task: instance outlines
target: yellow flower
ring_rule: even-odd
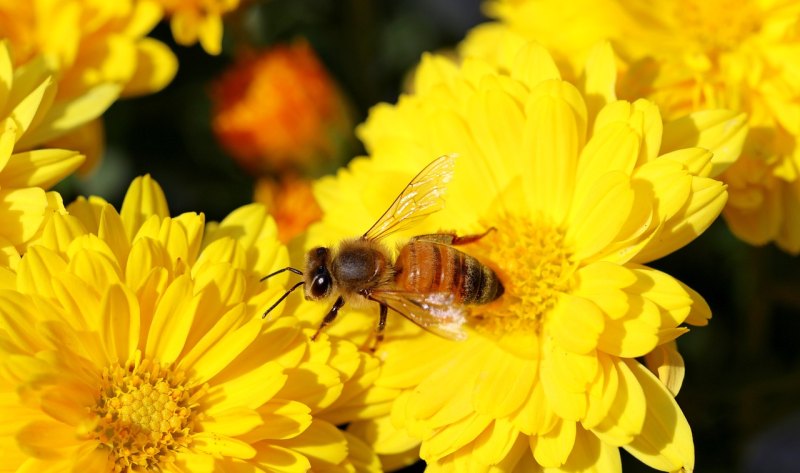
[[[159,6],[151,0],[122,0],[111,2],[100,0],[33,0],[22,2],[10,1],[0,2],[0,30],[10,43],[11,63],[17,67],[34,62],[33,70],[47,69],[56,83],[47,95],[48,110],[37,118],[38,129],[24,138],[19,147],[32,148],[60,137],[83,151],[91,151],[85,170],[98,160],[102,141],[102,129],[95,121],[117,97],[154,93],[164,87],[173,79],[177,69],[177,60],[165,44],[144,36],[161,20],[162,12]]]
[[[257,175],[278,171],[300,171],[319,174],[319,167],[333,167],[342,160],[352,140],[352,121],[343,95],[309,44],[304,41],[297,41],[289,45],[279,45],[252,56],[244,56],[215,83],[212,92],[214,107],[212,123],[214,132],[222,145],[243,168]]]
[[[173,36],[178,44],[189,46],[199,41],[204,50],[209,54],[218,55],[221,51],[221,45],[223,30],[222,15],[237,9],[240,0],[154,0],[162,6],[169,17]]]
[[[308,471],[337,470],[376,471],[378,461],[366,444],[336,428],[327,418],[346,421],[347,394],[354,397],[376,365],[350,343],[326,338],[313,343],[290,316],[263,321],[260,314],[281,289],[273,285],[266,290],[260,276],[287,263],[287,250],[277,242],[275,224],[260,205],[245,206],[205,233],[203,216],[191,212],[170,218],[162,190],[148,177],[135,179],[119,212],[99,198],[82,199],[69,206],[69,215],[54,215],[36,243],[25,254],[16,271],[3,270],[0,285],[0,417],[4,467],[11,470],[60,471]]]
[[[529,39],[545,43],[565,63],[576,64],[575,60],[586,55],[590,46],[600,39],[610,39],[624,61],[625,73],[619,87],[622,98],[646,97],[657,103],[667,118],[706,108],[725,108],[748,113],[751,128],[741,159],[720,178],[729,185],[730,199],[723,213],[730,228],[741,239],[751,244],[762,245],[773,241],[786,252],[800,253],[800,152],[796,144],[800,131],[800,86],[796,80],[800,37],[796,26],[800,18],[800,1],[785,2],[674,0],[658,2],[605,0],[572,2],[564,9],[561,2],[546,0],[498,0],[487,3],[489,11],[503,23],[479,27],[470,42],[474,45],[506,28]]]
[[[24,142],[33,136],[51,128],[49,124],[41,124],[42,117],[52,112],[50,101],[56,84],[37,61],[13,68],[7,42],[0,40],[0,266],[15,266],[19,260],[19,254],[24,252],[30,241],[36,237],[51,214],[65,211],[59,195],[44,191],[79,167],[85,158],[77,152],[58,149],[45,149],[30,151],[22,151]],[[88,104],[87,110],[95,107]],[[73,104],[79,109],[81,104]]]
[[[742,117],[726,112],[713,112],[720,121],[708,120],[709,115],[694,115],[677,124],[664,124],[657,108],[648,101],[622,102],[613,98],[614,60],[608,44],[590,53],[582,91],[560,78],[556,65],[543,48],[524,42],[516,51],[508,43],[496,47],[507,59],[502,65],[467,57],[459,67],[442,56],[426,55],[416,73],[415,94],[402,96],[397,104],[376,106],[359,132],[372,159],[359,158],[337,176],[319,181],[314,190],[324,212],[323,220],[309,229],[308,246],[331,243],[367,230],[412,176],[439,154],[459,154],[454,178],[448,186],[446,207],[413,229],[417,235],[444,229],[470,235],[496,228],[480,241],[461,248],[497,270],[507,291],[496,304],[474,307],[467,323],[468,340],[451,342],[422,331],[395,314],[389,321],[386,340],[377,353],[385,362],[368,399],[374,403],[374,419],[351,423],[350,431],[371,443],[390,466],[409,460],[401,455],[421,442],[420,454],[433,471],[535,470],[537,465],[557,471],[620,471],[619,446],[651,467],[668,471],[693,468],[694,453],[691,430],[673,396],[682,381],[683,365],[672,341],[686,331],[684,324],[705,325],[711,314],[702,297],[672,277],[645,265],[650,261],[679,249],[703,232],[719,214],[726,200],[725,185],[706,176],[718,165],[707,150],[690,143],[716,141],[722,155],[737,153],[738,134],[719,131],[741,128]],[[376,315],[347,312],[332,326],[332,333],[366,334],[374,327]],[[395,241],[413,234],[404,232]]]

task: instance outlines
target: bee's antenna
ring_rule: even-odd
[[[282,269],[281,269],[267,275],[260,279],[260,281],[264,281],[274,276],[284,272],[289,271],[293,273],[298,275],[303,276],[303,272],[295,268],[291,267],[287,267]]]
[[[267,315],[273,310],[296,289],[304,284],[304,281],[300,281],[293,286],[288,290],[271,306],[263,313],[262,319],[266,318]]]
[[[277,301],[264,312],[262,319],[264,318],[282,302],[292,292],[305,283],[304,281],[300,281],[283,294]],[[303,276],[303,272],[295,268],[291,267],[286,267],[269,274],[260,279],[262,282],[274,276],[282,273],[286,271],[289,271],[300,276]]]

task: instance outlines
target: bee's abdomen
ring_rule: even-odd
[[[482,304],[490,302],[500,297],[504,291],[502,284],[494,271],[473,257],[449,246],[425,241],[412,241],[402,248],[396,262],[396,272],[395,281],[398,288],[405,291],[422,293],[443,292],[453,293],[455,303],[472,304]]]

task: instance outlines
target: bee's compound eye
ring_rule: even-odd
[[[331,284],[330,277],[326,274],[320,274],[313,278],[310,289],[311,295],[316,298],[321,298],[325,296],[329,292]]]

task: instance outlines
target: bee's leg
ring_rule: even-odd
[[[379,345],[384,339],[384,333],[388,312],[388,306],[382,303],[379,303],[380,310],[379,321],[375,331],[375,339],[370,351],[374,353]]]
[[[440,233],[421,235],[413,237],[411,241],[423,240],[443,244],[454,246],[467,244],[475,242],[481,239],[497,228],[491,227],[481,234],[476,234],[460,236],[454,233]]]
[[[342,296],[339,296],[331,308],[322,321],[320,325],[315,333],[311,338],[312,341],[316,340],[316,339],[325,327],[331,323],[337,317],[338,311],[344,304],[344,300]]]

